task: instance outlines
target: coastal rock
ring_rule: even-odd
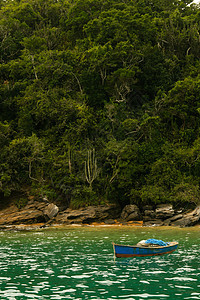
[[[164,221],[164,225],[169,226],[175,221],[176,221],[182,218],[183,216],[183,214],[180,214],[176,215],[172,217],[165,220]]]
[[[120,213],[120,208],[116,205],[108,205],[106,206],[100,205],[98,206],[91,206],[84,208],[83,208],[76,210],[69,209],[69,208],[62,212],[57,215],[55,219],[55,222],[63,224],[87,224],[98,221],[103,221],[107,219],[113,219],[119,217]]]
[[[0,215],[0,225],[6,225],[23,224],[27,224],[40,223],[45,222],[45,219],[43,211],[46,206],[46,203],[41,202],[37,201],[29,201],[27,205],[24,208],[20,209],[16,207],[18,206],[12,205],[5,209],[1,210]]]
[[[184,217],[172,223],[171,224],[171,225],[176,226],[183,227],[187,227],[192,226],[197,224],[199,220],[199,217],[195,216],[197,217]]]
[[[47,205],[46,203],[37,201],[31,201],[29,202],[28,203],[24,208],[20,209],[23,210],[35,210],[35,209],[43,211]]]
[[[159,219],[155,219],[155,220],[146,221],[142,224],[145,226],[163,226],[164,225],[163,220]]]
[[[14,213],[19,211],[19,210],[16,205],[11,205],[5,208],[0,210],[0,220],[3,216]]]
[[[116,221],[113,219],[107,219],[109,220],[105,220],[105,224],[110,225],[116,224]]]
[[[154,210],[146,210],[148,209],[144,210],[144,215],[143,220],[148,221],[152,219],[155,219],[156,218],[156,214]]]
[[[19,211],[9,214],[1,216],[0,217],[0,225],[5,225],[20,224],[25,223],[23,224],[30,223],[28,224],[35,223],[40,223],[45,221],[44,216],[42,211],[36,209],[34,210],[27,210]]]
[[[197,224],[200,220],[200,205],[198,206],[192,211],[183,215],[182,218],[180,218],[177,220],[171,223],[171,225],[175,226],[186,227],[192,226]]]
[[[44,214],[46,217],[47,215],[49,219],[51,219],[55,217],[58,213],[59,209],[55,204],[52,203],[48,205],[44,210]]]
[[[156,215],[156,219],[162,219],[162,220],[172,217],[174,214],[174,210],[171,204],[160,204],[159,206],[158,204],[155,211]]]
[[[140,220],[140,212],[139,208],[135,205],[126,205],[122,211],[121,215],[121,219],[124,220],[128,221],[135,220]]]
[[[109,225],[114,224],[122,224],[126,225],[130,223],[143,221],[144,226],[177,226],[181,227],[192,226],[200,223],[200,205],[195,209],[189,212],[185,212],[181,209],[174,211],[171,204],[163,204],[156,207],[154,211],[152,206],[144,206],[142,209],[142,215],[137,205],[126,205],[122,211],[119,206],[115,204],[92,206],[75,210],[68,208],[64,210],[59,209],[57,205],[44,201],[38,201],[31,199],[26,206],[20,209],[12,202],[9,207],[3,208],[0,211],[0,229],[6,229],[15,228],[16,226],[20,226],[20,231],[25,225],[25,228],[36,225],[44,227],[54,224],[61,224],[65,225],[76,224],[105,224]]]

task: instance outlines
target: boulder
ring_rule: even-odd
[[[22,211],[25,210],[33,210],[35,209],[43,211],[47,205],[46,203],[38,201],[29,201],[25,207],[21,209]]]
[[[45,222],[45,218],[43,212],[47,204],[43,202],[37,201],[32,201],[32,200],[28,202],[26,206],[21,209],[17,208],[17,206],[13,205],[5,209],[1,210],[0,215],[0,225],[9,225],[26,224],[41,223]]]
[[[174,215],[174,216],[165,220],[164,221],[164,225],[168,226],[172,225],[173,222],[178,220],[182,218],[183,216],[183,214],[177,214],[179,215]]]
[[[140,220],[140,212],[139,208],[135,205],[126,205],[122,211],[121,215],[121,219],[124,220],[128,221],[135,220]]]
[[[171,225],[175,226],[186,227],[195,225],[200,222],[200,205],[199,205],[192,211],[181,216],[183,217],[179,219],[172,222],[171,221]]]
[[[115,220],[113,219],[107,219],[109,220],[105,220],[105,224],[110,225],[116,224]]]
[[[146,221],[142,224],[145,226],[163,226],[164,225],[163,220],[159,219],[155,219],[155,220]]]
[[[171,204],[160,204],[159,206],[158,204],[155,211],[156,215],[156,219],[162,219],[162,220],[172,217],[174,214],[174,210]]]
[[[54,218],[58,213],[59,209],[55,204],[52,203],[50,204],[46,207],[45,207],[44,211],[44,215],[48,217],[50,219]]]
[[[129,221],[140,220],[140,216],[136,210],[135,212],[134,212],[129,215],[128,216],[126,219],[127,223]]]
[[[144,215],[143,220],[148,221],[152,219],[155,219],[156,218],[156,214],[154,210],[146,210],[148,209],[144,210]]]
[[[171,223],[171,225],[176,226],[183,227],[187,227],[192,226],[197,224],[199,220],[199,217],[184,217],[176,221]]]
[[[87,224],[92,223],[98,221],[103,221],[107,219],[114,219],[120,216],[120,208],[116,205],[110,205],[102,206],[104,205],[100,205],[98,206],[91,206],[84,208],[83,208],[76,210],[69,209],[69,208],[64,211],[60,213],[56,216],[55,221],[56,223],[67,224]]]
[[[35,223],[40,223],[45,221],[43,212],[39,210],[35,209],[33,210],[27,210],[19,211],[9,214],[5,214],[5,215],[0,217],[0,225],[7,225],[20,224],[24,223],[25,224],[30,223],[28,224]]]

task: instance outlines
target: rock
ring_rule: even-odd
[[[65,224],[82,224],[80,223],[87,224],[92,223],[98,221],[103,221],[107,219],[114,219],[120,216],[120,209],[118,206],[114,205],[109,205],[105,206],[101,205],[98,206],[91,206],[77,210],[67,209],[64,211],[58,214],[55,219],[55,222]]]
[[[178,214],[182,214],[185,210],[184,208],[179,208],[175,210],[175,214],[178,215]]]
[[[186,227],[196,225],[200,220],[200,205],[198,206],[192,211],[183,215],[183,217],[173,222],[172,223],[173,227],[174,226]]]
[[[140,214],[136,211],[132,213],[126,218],[127,223],[129,221],[140,220]]]
[[[45,209],[46,205],[46,203],[39,202],[35,201],[35,202],[28,203],[22,210],[32,210],[37,209],[43,211]]]
[[[199,217],[192,217],[194,218],[188,217],[184,217],[172,223],[173,226],[186,227],[192,226],[198,223],[199,219]]]
[[[51,219],[55,217],[58,213],[59,209],[57,206],[52,203],[48,205],[44,210],[44,215],[48,216],[49,219]]]
[[[160,226],[164,225],[185,227],[186,226],[192,226],[200,222],[200,205],[192,211],[183,213],[181,209],[179,213],[176,209],[176,215],[171,204],[167,204],[157,205],[155,212],[152,206],[145,206],[142,208],[143,214],[142,216],[139,209],[136,205],[126,205],[122,211],[122,213],[120,207],[114,204],[106,205],[91,206],[75,210],[68,208],[61,211],[57,206],[52,203],[51,204],[46,201],[42,201],[30,200],[24,208],[20,209],[11,202],[10,206],[0,211],[0,229],[11,230],[8,228],[17,228],[17,230],[24,230],[21,228],[27,228],[34,227],[35,224],[41,223],[44,225],[37,225],[39,228],[54,224],[62,224],[66,225],[71,224],[89,224],[93,223],[100,224],[121,224],[128,225],[134,222],[144,222],[144,226]]]
[[[194,215],[195,215],[200,217],[200,205],[198,206],[189,214]]]
[[[156,218],[152,218],[149,216],[143,216],[143,221],[145,222],[150,221],[155,219]]]
[[[105,220],[105,224],[110,225],[116,224],[115,220],[113,219],[107,219],[109,220]]]
[[[9,214],[5,215],[0,217],[0,225],[5,225],[20,224],[24,223],[25,224],[30,223],[28,224],[35,223],[41,223],[45,221],[44,216],[42,211],[36,209],[34,210],[27,210],[19,211]]]
[[[23,209],[18,209],[15,205],[11,205],[11,206],[3,210],[1,210],[0,217],[0,225],[9,225],[26,224],[41,223],[45,222],[45,219],[43,211],[46,205],[47,204],[42,202],[36,201],[32,201],[31,199]]]
[[[173,216],[174,214],[174,210],[171,204],[160,204],[162,205],[157,205],[155,212],[156,214],[156,219],[166,219]]]
[[[135,220],[140,220],[140,212],[139,208],[135,205],[126,205],[122,211],[121,215],[121,219],[128,221]]]
[[[165,220],[164,221],[164,225],[168,226],[172,224],[170,223],[172,223],[177,220],[182,218],[184,216],[181,214],[177,214],[179,215],[176,215],[172,217]]]
[[[41,199],[44,201],[42,202],[49,203],[49,201],[47,197],[48,196],[45,196]]]
[[[180,214],[176,215],[166,220],[170,220],[172,222],[177,220],[183,217],[183,214]]]
[[[164,225],[163,220],[159,219],[155,219],[157,220],[153,220],[145,222],[144,223],[143,225],[146,226],[163,226]]]
[[[0,230],[9,231],[24,231],[37,230],[45,227],[45,223],[35,223],[33,224],[22,224],[8,225],[4,225],[0,226]]]
[[[0,225],[11,225],[28,224],[41,223],[45,223],[47,220],[47,216],[49,220],[50,219],[54,218],[57,214],[59,210],[57,206],[52,203],[50,204],[45,201],[43,202],[30,200],[24,208],[20,209],[19,209],[14,205],[11,206],[1,211],[0,216]]]
[[[157,218],[156,217],[156,214],[154,210],[144,210],[144,219],[148,220],[153,219]]]
[[[6,208],[1,210],[0,213],[0,219],[5,216],[19,211],[20,210],[16,207],[18,206],[12,205]]]

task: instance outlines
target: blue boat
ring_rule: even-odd
[[[168,245],[163,246],[157,245],[152,244],[152,245],[147,244],[145,245],[139,245],[139,244],[131,246],[129,245],[121,245],[113,243],[114,253],[114,254],[117,258],[136,257],[154,256],[168,254],[173,252],[177,249],[178,245],[178,242],[170,242],[166,244]]]

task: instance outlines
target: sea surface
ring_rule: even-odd
[[[54,228],[37,231],[0,231],[0,299],[52,299],[116,299],[120,300],[147,299],[200,299],[200,227],[188,228],[178,228],[162,227],[156,228],[138,227],[122,227],[109,226],[105,227],[67,227],[63,229]],[[114,260],[112,242],[127,244],[134,244],[147,238],[154,238],[166,241],[179,241],[179,248],[172,254],[155,257],[118,259]]]

